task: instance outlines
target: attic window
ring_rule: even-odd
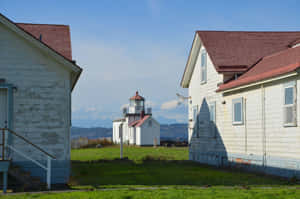
[[[206,50],[202,50],[201,55],[201,84],[206,83],[207,79],[207,55]]]

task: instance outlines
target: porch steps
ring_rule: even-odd
[[[39,177],[33,177],[30,172],[22,170],[19,166],[13,165],[12,164],[8,171],[9,176],[13,178],[14,178],[14,183],[9,183],[8,189],[9,188],[18,191],[40,191],[47,190],[47,184],[42,182],[41,181]]]

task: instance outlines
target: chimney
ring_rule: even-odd
[[[142,118],[146,115],[145,114],[144,110],[142,110],[140,115],[140,119],[144,119]]]

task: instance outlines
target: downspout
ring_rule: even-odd
[[[264,168],[266,165],[266,136],[265,119],[265,89],[263,83],[261,86],[261,96],[262,112],[262,151],[263,155],[262,164]]]
[[[245,153],[247,156],[247,121],[246,112],[247,114],[246,105],[246,98],[244,98],[244,111],[245,125],[244,124],[245,128]]]

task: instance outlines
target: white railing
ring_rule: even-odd
[[[5,142],[2,143],[2,159],[5,159],[5,149],[7,148],[13,151],[23,157],[29,160],[37,165],[46,171],[46,175],[47,187],[49,189],[51,189],[51,163],[52,159],[55,159],[55,157],[45,151],[22,136],[7,128],[2,128],[0,131],[2,131],[2,135],[3,141],[4,141],[6,131],[15,136],[26,142],[28,144],[32,146],[37,150],[41,152],[45,155],[47,156],[46,166],[42,164],[28,155],[27,155],[23,152],[17,149],[11,145],[7,144],[5,144]]]

